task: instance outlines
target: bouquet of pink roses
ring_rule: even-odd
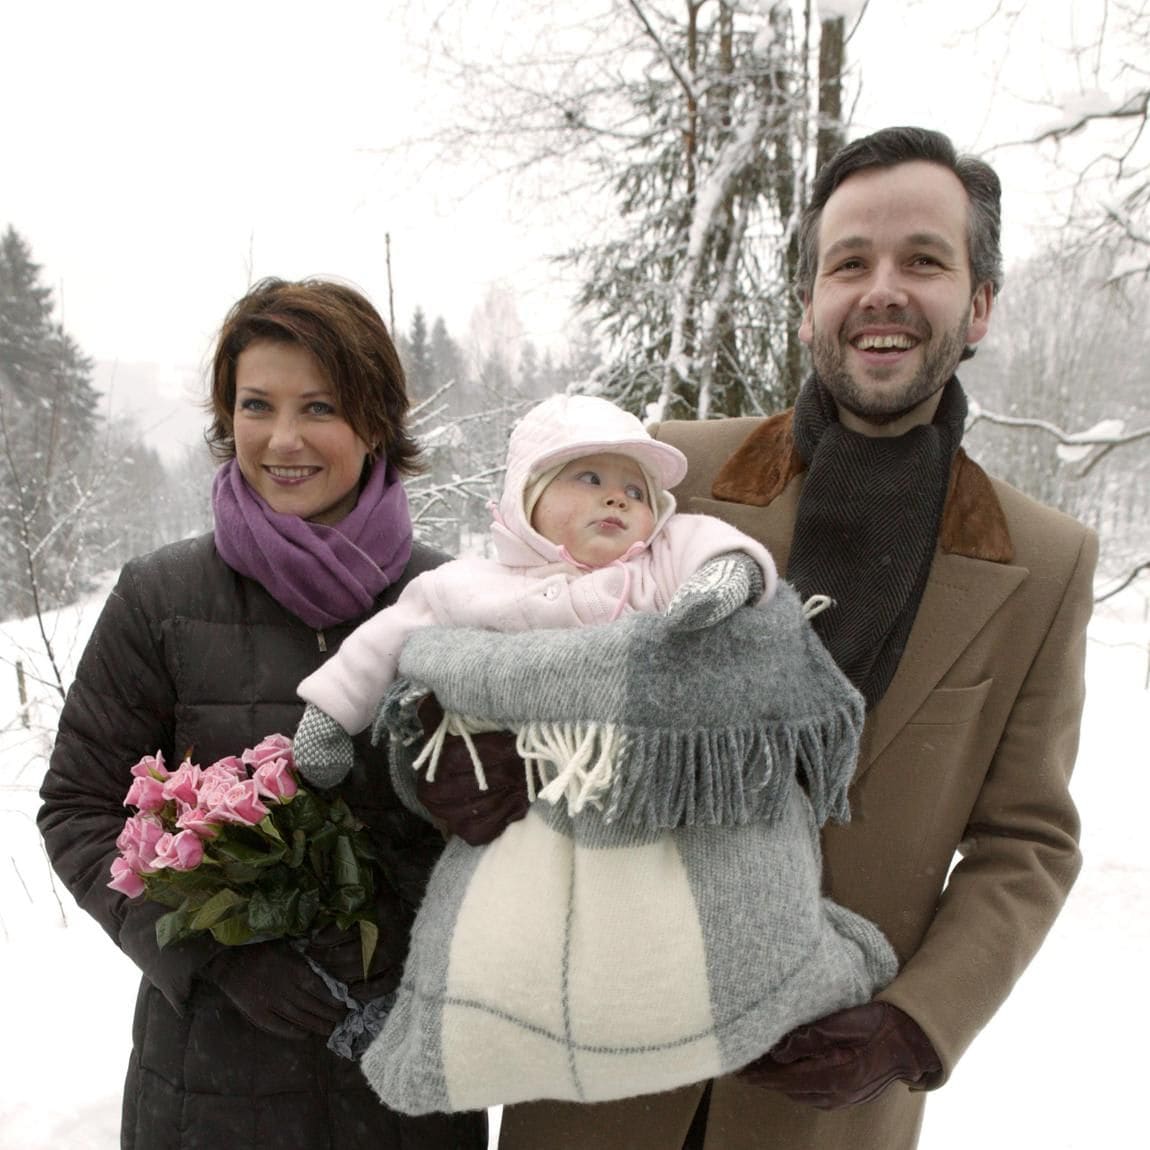
[[[137,812],[129,816],[116,844],[121,854],[111,864],[112,879],[107,885],[131,898],[144,897],[172,908],[155,923],[159,946],[166,946],[199,931],[209,931],[221,944],[238,945],[258,939],[305,937],[332,923],[344,930],[358,922],[365,973],[379,934],[373,919],[372,846],[363,826],[340,798],[321,797],[303,787],[297,775],[289,739],[277,733],[249,749],[202,768],[186,758],[175,771],[168,771],[161,752],[142,758],[131,770],[133,779],[123,803]]]

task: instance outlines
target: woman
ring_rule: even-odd
[[[329,1052],[324,1041],[345,1013],[302,957],[282,940],[228,949],[204,934],[159,950],[153,927],[164,907],[116,894],[106,886],[121,827],[131,764],[159,748],[170,763],[190,752],[202,764],[238,752],[274,732],[291,735],[303,710],[295,689],[363,619],[391,603],[408,580],[446,558],[414,542],[401,475],[412,470],[418,448],[404,429],[408,403],[401,364],[383,321],[359,292],[331,282],[261,281],[231,309],[219,335],[212,373],[210,446],[222,463],[213,486],[214,533],[171,545],[127,564],[96,625],[64,707],[38,819],[53,864],[76,898],[143,970],[123,1106],[122,1147],[146,1150],[234,1147],[312,1150],[485,1148],[483,1115],[411,1119],[382,1108],[355,1063]],[[399,980],[411,919],[442,840],[396,800],[380,750],[360,736],[353,770],[340,791],[372,833],[378,860],[380,940],[368,981],[356,983],[359,934],[330,932],[312,943],[314,958],[351,983],[351,994],[362,1001],[389,992]]]

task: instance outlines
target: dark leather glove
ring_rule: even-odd
[[[441,828],[474,846],[489,843],[499,836],[507,825],[524,817],[529,807],[525,764],[515,750],[516,736],[509,732],[490,732],[471,736],[482,765],[489,789],[480,791],[469,749],[463,739],[453,735],[445,740],[436,766],[434,781],[428,782],[423,771],[416,777],[417,798]],[[429,694],[418,704],[417,713],[426,736],[432,734],[442,721],[443,711],[437,699]]]
[[[201,971],[202,978],[215,984],[250,1023],[265,1032],[284,1039],[301,1039],[313,1034],[326,1038],[346,1014],[346,1007],[333,998],[318,975],[313,972],[303,957],[282,940],[225,949]]]
[[[872,1100],[895,1080],[921,1085],[941,1070],[941,1063],[927,1036],[910,1016],[887,1002],[875,1001],[838,1012],[788,1033],[773,1049],[738,1072],[739,1076],[754,1084],[786,1093],[793,1100],[831,1111]]]
[[[363,968],[361,934],[358,924],[342,930],[333,924],[323,928],[308,939],[306,954],[327,972],[346,985],[351,996],[361,1003],[383,996],[398,988],[406,955],[413,913],[392,890],[381,877],[376,876],[377,890],[374,902],[374,918],[378,928],[377,942],[365,975]]]

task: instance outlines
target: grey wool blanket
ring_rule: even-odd
[[[414,717],[414,700],[434,690],[455,730],[516,730],[536,797],[527,816],[484,848],[451,840],[428,882],[395,1007],[360,1064],[384,1103],[404,1113],[449,1112],[543,1098],[597,1101],[655,1092],[729,1072],[759,1056],[796,1025],[869,999],[896,974],[896,956],[874,924],[822,897],[818,826],[828,818],[844,820],[864,706],[810,628],[794,591],[784,584],[767,604],[743,609],[703,631],[677,632],[660,616],[637,614],[600,628],[512,633],[428,627],[410,638],[376,729],[391,737],[394,780],[402,798],[418,810],[413,773],[435,767],[414,755],[423,736]]]

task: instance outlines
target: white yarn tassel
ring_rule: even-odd
[[[526,725],[519,731],[516,750],[528,765],[528,790],[531,801],[541,798],[554,805],[565,797],[569,815],[576,815],[589,805],[601,807],[602,799],[612,782],[618,749],[622,741],[618,729],[612,725],[535,722]],[[536,795],[536,774],[541,788]]]
[[[802,615],[809,621],[825,610],[835,605],[833,598],[824,594],[814,594],[802,605]]]
[[[505,729],[500,725],[446,711],[436,730],[426,740],[422,749],[412,765],[416,771],[427,765],[426,778],[429,783],[434,781],[438,763],[446,738],[450,735],[460,736],[464,741],[472,762],[479,791],[486,791],[488,786],[484,770],[472,737],[472,733],[483,733]]]

